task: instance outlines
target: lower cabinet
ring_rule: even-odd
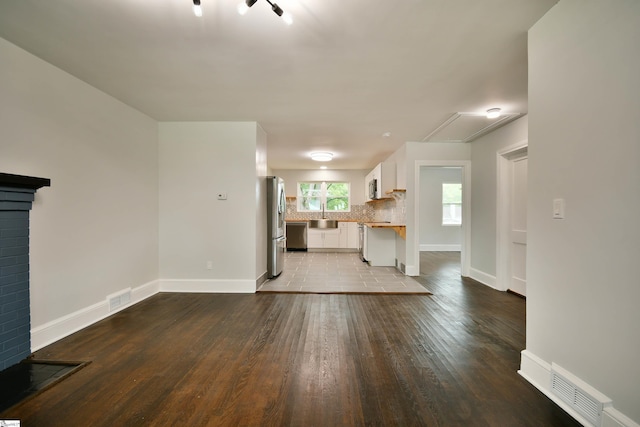
[[[358,225],[357,222],[339,222],[338,224],[340,231],[340,244],[339,248],[358,249],[359,239]]]
[[[308,240],[308,248],[339,248],[340,240],[340,228],[334,229],[325,230],[317,229],[313,229],[309,228],[307,238]]]
[[[311,249],[318,248],[351,249],[358,249],[358,226],[356,222],[338,222],[338,229],[315,229],[309,228],[307,231],[307,247]]]

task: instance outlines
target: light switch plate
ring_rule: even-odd
[[[565,206],[564,199],[554,199],[553,202],[553,219],[564,219],[565,217]]]
[[[218,193],[217,195],[217,199],[220,200],[227,200],[227,193]]]

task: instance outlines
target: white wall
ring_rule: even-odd
[[[351,205],[361,205],[365,203],[364,178],[371,170],[333,170],[329,169],[325,170],[273,170],[274,175],[284,178],[285,184],[285,190],[287,197],[296,197],[297,182],[306,181],[329,181],[350,182],[351,200]]]
[[[257,211],[265,196],[255,193],[263,188],[256,180],[258,172],[266,169],[263,164],[257,167],[256,156],[264,157],[264,135],[255,122],[164,122],[159,124],[160,226],[160,285],[162,290],[179,291],[236,292],[255,292],[257,275],[257,237],[258,227]],[[218,193],[227,193],[227,200],[217,200]],[[208,261],[212,261],[212,269],[207,268]]]
[[[548,363],[555,362],[612,399],[614,407],[640,424],[640,363],[639,309],[640,291],[637,268],[640,257],[640,125],[640,58],[638,44],[640,37],[640,1],[561,0],[529,31],[529,163],[527,329],[527,351]],[[552,220],[552,200],[561,197],[566,201],[566,220]]]
[[[267,135],[260,125],[257,125],[256,146],[256,158],[255,185],[256,207],[255,211],[256,215],[255,219],[256,223],[256,264],[255,277],[259,278],[264,275],[263,279],[266,279],[267,269],[268,232],[267,228],[267,195],[266,176],[270,176],[267,166]],[[257,282],[257,287],[261,284]]]
[[[496,241],[497,195],[497,153],[506,147],[526,141],[528,137],[528,116],[524,116],[476,140],[471,143],[471,158],[473,166],[472,179],[472,198],[471,203],[472,219],[470,256],[471,266],[471,276],[491,286],[495,286],[496,274],[496,255],[497,245]]]
[[[35,349],[88,323],[74,323],[67,318],[92,306],[95,312],[90,316],[103,316],[107,295],[129,287],[136,288],[155,280],[158,274],[158,179],[157,122],[0,38],[0,168],[2,172],[51,178],[51,187],[38,190],[31,215],[31,318],[33,330],[32,347]]]
[[[460,250],[461,240],[461,226],[442,226],[442,183],[462,183],[462,168],[430,167],[421,167],[420,172],[419,225],[420,238],[419,242],[421,251]]]

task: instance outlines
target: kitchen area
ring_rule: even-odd
[[[396,188],[396,175],[395,164],[390,162],[382,162],[365,175],[346,181],[340,173],[346,171],[324,171],[323,182],[346,182],[349,188],[348,209],[341,206],[332,208],[321,202],[318,210],[305,209],[299,201],[300,195],[299,183],[307,180],[308,174],[300,173],[295,181],[285,178],[286,186],[286,223],[287,251],[336,252],[357,252],[363,262],[367,262],[373,266],[383,266],[396,267],[396,238],[405,239],[406,233],[404,197],[407,190]],[[310,176],[313,180],[318,179],[318,174]]]
[[[379,292],[390,291],[428,293],[422,286],[404,274],[402,263],[398,262],[397,249],[405,247],[406,227],[405,189],[396,188],[396,175],[395,164],[386,162],[378,165],[371,171],[284,170],[273,172],[284,180],[285,194],[285,224],[286,250],[282,255],[284,259],[282,272],[263,285],[261,292],[276,287],[281,291],[285,290],[282,284],[298,281],[302,285],[323,282],[323,290],[345,291],[345,286],[354,291],[364,284]],[[345,201],[348,205],[335,203],[339,196],[315,200],[306,204],[305,198],[313,199],[314,193],[331,186],[331,183],[347,187],[349,191]]]

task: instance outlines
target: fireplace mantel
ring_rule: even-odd
[[[18,175],[4,173],[0,173],[0,187],[7,187],[22,188],[36,190],[46,186],[50,186],[50,179],[34,177],[30,176]]]

